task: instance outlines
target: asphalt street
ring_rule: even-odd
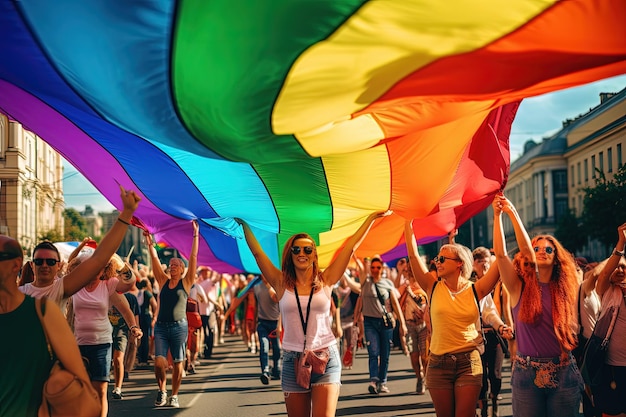
[[[124,383],[122,400],[111,399],[112,382],[109,391],[109,417],[131,416],[226,417],[251,416],[287,416],[279,381],[271,381],[269,385],[263,385],[259,379],[260,371],[258,356],[247,351],[238,336],[227,336],[224,344],[215,348],[213,358],[206,360],[202,359],[195,375],[188,375],[184,378],[179,395],[181,408],[155,407],[156,384],[152,367],[138,368],[130,372],[130,380]],[[424,395],[415,395],[416,379],[411,369],[409,359],[398,350],[394,350],[391,357],[388,386],[390,390],[389,394],[372,395],[367,392],[368,378],[366,349],[358,350],[352,369],[343,371],[341,392],[336,416],[436,416],[428,392]],[[500,417],[511,417],[510,364],[506,359],[503,375],[502,399],[500,403]]]

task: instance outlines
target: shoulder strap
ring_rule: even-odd
[[[434,296],[434,291],[436,287],[439,282],[439,279],[437,279],[433,284],[429,301],[429,307],[428,305],[429,312],[428,316],[430,320],[431,332],[433,327],[432,322],[432,314],[431,314]]]
[[[35,299],[35,308],[41,324],[46,340],[47,348],[51,359],[54,359],[54,352],[50,343],[47,330],[44,322],[43,318],[45,314],[47,298],[48,297],[44,296],[40,299]]]
[[[371,282],[374,287],[377,297],[381,305],[382,310],[384,314],[387,314],[386,306],[385,305],[383,298],[379,291],[376,283],[372,280]]]
[[[476,301],[479,313],[479,317],[482,317],[481,309],[480,305],[480,301],[474,284],[471,284],[473,293]],[[482,321],[481,322],[482,324]]]
[[[482,322],[482,313],[481,309],[480,302],[477,292],[475,288],[475,285],[472,283],[471,285],[474,296],[477,306],[479,313],[479,320],[481,327],[481,332],[482,330],[483,325]]]

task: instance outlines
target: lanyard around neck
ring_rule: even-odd
[[[302,310],[296,285],[294,287],[294,291],[300,317],[304,335],[304,346],[306,349],[306,335],[308,324],[311,305],[313,295],[314,291],[314,284],[312,286],[307,306],[306,317],[306,321],[305,321]]]

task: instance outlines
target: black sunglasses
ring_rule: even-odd
[[[434,259],[435,262],[440,263],[444,263],[446,259],[450,260],[461,261],[461,259],[457,258],[453,258],[447,257],[440,255],[441,256],[436,256]]]
[[[0,261],[11,260],[20,257],[20,254],[17,254],[13,252],[0,252]]]
[[[543,248],[545,251],[545,253],[550,255],[551,254],[555,251],[554,250],[552,247],[547,246]],[[542,249],[539,247],[534,247],[534,252],[538,252]]]
[[[298,246],[292,246],[291,249],[292,254],[296,255],[300,254],[301,250],[304,250],[304,253],[308,255],[312,254],[313,252],[313,247],[311,246],[306,246],[302,247]]]
[[[59,260],[51,258],[35,258],[34,260],[33,258],[33,263],[37,266],[42,266],[44,262],[49,266],[53,266],[60,262]]]

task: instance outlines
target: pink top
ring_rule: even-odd
[[[74,333],[79,345],[95,345],[107,343],[112,343],[112,327],[108,317],[109,301],[110,296],[115,293],[118,282],[118,278],[111,278],[111,279],[100,281],[98,286],[91,292],[84,288],[72,296],[75,317],[74,322]]]

